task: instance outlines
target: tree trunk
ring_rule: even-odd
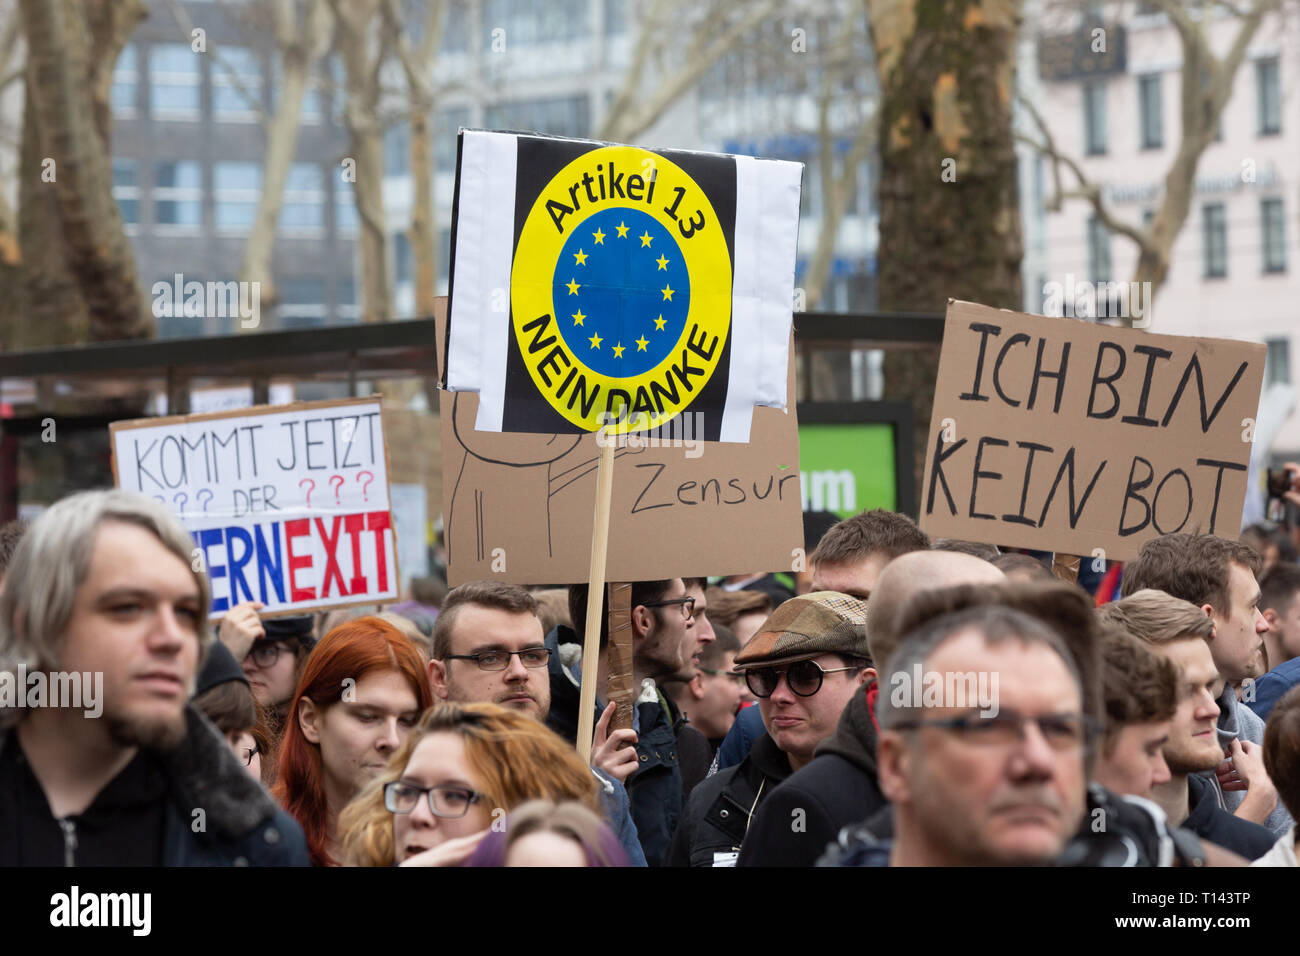
[[[323,53],[328,36],[329,15],[323,0],[314,0],[303,19],[305,33],[300,33],[293,3],[281,1],[277,9],[277,33],[282,77],[277,111],[266,126],[266,148],[262,171],[262,189],[253,226],[246,242],[239,274],[242,281],[257,283],[262,310],[274,306],[278,299],[273,277],[272,254],[287,176],[295,155],[301,124],[301,109],[311,71]]]
[[[108,89],[112,67],[128,34],[145,12],[138,0],[21,0],[28,47],[25,123],[35,131],[31,141],[24,132],[23,203],[41,193],[34,210],[24,209],[19,219],[34,228],[32,236],[22,235],[22,252],[29,271],[28,291],[70,302],[72,294],[57,286],[71,280],[83,301],[91,339],[101,340],[152,336],[155,323],[138,286],[133,255],[113,196],[108,133]],[[55,304],[40,297],[30,300],[29,323],[49,316]],[[80,321],[73,317],[70,328],[77,329]],[[54,259],[64,263],[61,275]]]
[[[879,149],[881,158],[878,292],[882,311],[943,311],[949,296],[1017,310],[1023,304],[1020,265],[1022,250],[1011,106],[1016,36],[1020,15],[1021,0],[877,0],[869,7],[881,84]],[[914,404],[917,488],[921,485],[938,364],[938,349],[911,348],[888,351],[884,366],[886,397],[909,400]]]
[[[415,307],[416,314],[421,317],[433,316],[436,293],[436,260],[433,151],[432,142],[431,115],[432,103],[417,102],[411,116],[410,131],[410,157],[413,188],[413,204],[410,231],[410,239],[414,263]]]

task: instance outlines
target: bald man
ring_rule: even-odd
[[[812,866],[844,826],[864,821],[888,804],[879,787],[876,760],[877,734],[871,715],[877,684],[888,684],[870,667],[862,691],[854,694],[841,716],[835,733],[818,746],[815,758],[774,790],[753,817],[738,860],[738,866]],[[944,551],[915,551],[896,557],[881,569],[870,591],[867,614],[868,643],[874,662],[884,662],[898,645],[897,621],[905,605],[917,593],[965,584],[978,585],[1005,581],[1004,574],[987,561],[967,554]]]

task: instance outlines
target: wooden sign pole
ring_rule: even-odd
[[[579,717],[577,740],[577,750],[584,762],[589,762],[594,734],[594,717],[599,651],[600,618],[605,590],[605,579],[609,524],[611,506],[615,441],[603,441],[598,462],[595,505],[588,582],[588,593],[582,663],[583,679],[580,690]]]

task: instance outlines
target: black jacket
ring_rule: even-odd
[[[1188,775],[1189,794],[1189,816],[1181,825],[1204,840],[1225,848],[1249,860],[1254,860],[1267,853],[1272,847],[1276,839],[1266,827],[1235,816],[1219,803],[1219,790],[1202,776],[1192,774]]]
[[[298,824],[281,808],[236,758],[217,730],[191,705],[185,711],[187,730],[184,741],[172,751],[153,751],[166,779],[165,818],[162,846],[163,866],[306,866],[309,862],[305,840]],[[5,734],[0,731],[0,749],[5,745]],[[75,841],[69,849],[75,864]],[[0,794],[0,808],[6,799]]]
[[[667,865],[703,867],[733,866],[750,824],[751,814],[792,772],[788,759],[769,736],[765,734],[757,740],[747,756],[739,765],[721,770],[698,785],[691,794],[676,832]]]
[[[863,821],[888,804],[879,788],[875,755],[877,738],[866,695],[874,691],[874,683],[864,692],[855,693],[842,714],[835,733],[818,746],[815,758],[774,790],[754,816],[737,862],[739,866],[787,866],[812,867],[843,826]]]

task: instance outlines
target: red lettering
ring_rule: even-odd
[[[322,519],[315,519],[318,532],[324,545],[325,563],[324,581],[322,585],[320,597],[323,599],[329,596],[330,580],[337,579],[339,596],[348,596],[338,563],[337,548],[341,537],[339,529],[340,518],[335,516],[332,525],[333,536],[326,532]]]
[[[344,522],[345,529],[351,539],[352,563],[354,574],[349,583],[350,590],[353,594],[364,593],[368,588],[368,581],[362,572],[361,553],[361,533],[365,528],[366,519],[364,513],[345,515]]]
[[[391,527],[390,516],[387,511],[368,512],[365,516],[367,529],[375,532],[376,563],[377,569],[378,591],[382,593],[388,590],[386,558],[386,548],[384,532]]]
[[[316,600],[316,588],[299,588],[296,583],[296,571],[301,568],[310,568],[312,564],[312,555],[295,555],[293,543],[294,538],[310,534],[310,519],[303,518],[284,522],[286,553],[290,591],[290,601],[296,602]]]

